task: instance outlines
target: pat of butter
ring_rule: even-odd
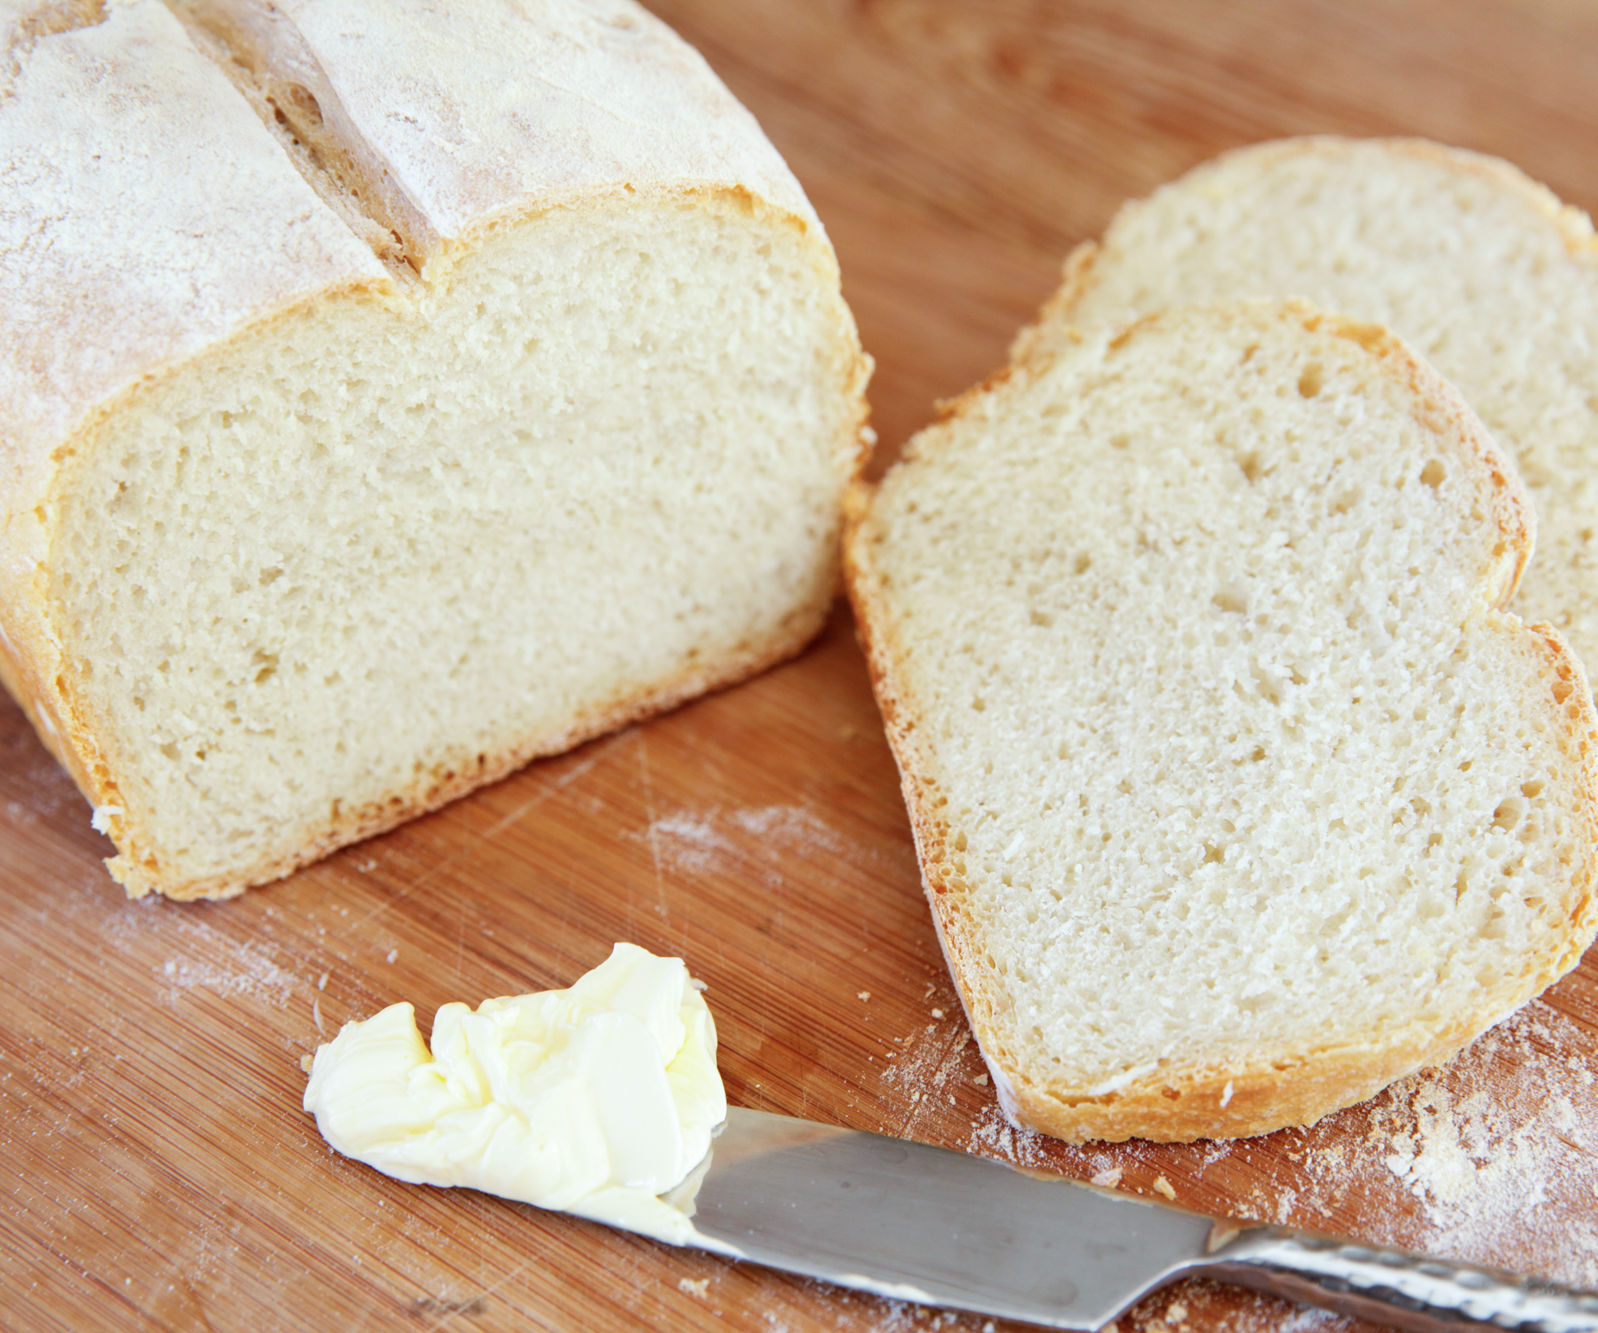
[[[681,960],[656,957],[632,944],[616,944],[608,960],[567,989],[487,1000],[474,1011],[459,1002],[441,1006],[434,1020],[431,1052],[419,1033],[410,1003],[392,1005],[366,1021],[349,1023],[315,1054],[303,1104],[332,1148],[406,1182],[472,1188],[642,1232],[671,1243],[685,1244],[694,1233],[684,1211],[659,1197],[683,1182],[708,1154],[713,1134],[726,1117],[726,1100],[715,1062],[716,1038],[711,1013]]]

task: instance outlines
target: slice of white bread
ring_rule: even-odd
[[[1304,298],[1325,309],[1388,326],[1451,380],[1518,465],[1538,514],[1538,549],[1515,605],[1529,618],[1554,623],[1586,662],[1598,660],[1598,241],[1588,218],[1503,161],[1422,141],[1309,138],[1264,143],[1227,154],[1120,210],[1101,243],[1083,245],[1068,259],[1064,283],[1016,349],[1020,358],[1057,340],[1074,324],[1120,324],[1163,307],[1250,298]]]
[[[902,780],[939,936],[1005,1109],[1021,1124],[1068,1139],[1240,1137],[1313,1121],[1453,1052],[1572,968],[1598,928],[1592,888],[1598,835],[1598,724],[1581,667],[1558,634],[1503,611],[1531,549],[1533,519],[1513,470],[1452,387],[1388,333],[1290,304],[1165,311],[1121,330],[1076,333],[956,403],[949,417],[919,434],[877,488],[853,495],[845,569]]]
[[[866,368],[826,236],[783,161],[695,53],[629,0],[504,5],[493,0],[195,0],[178,17],[154,0],[37,4],[8,0],[0,11],[0,159],[6,163],[0,243],[0,674],[80,784],[118,848],[110,870],[134,894],[226,896],[460,794],[523,763],[755,671],[795,651],[818,629],[836,589],[843,492],[861,446]]]

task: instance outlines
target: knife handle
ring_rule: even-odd
[[[1576,1291],[1506,1272],[1425,1258],[1397,1250],[1358,1244],[1272,1227],[1255,1227],[1222,1241],[1195,1268],[1204,1275],[1412,1333],[1442,1333],[1484,1326],[1523,1333],[1598,1333],[1598,1293]]]

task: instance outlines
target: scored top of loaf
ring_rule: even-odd
[[[499,3],[418,0],[178,0],[186,17],[219,35],[251,66],[265,71],[295,129],[329,140],[420,267],[447,242],[465,237],[495,217],[561,196],[625,184],[639,192],[691,183],[744,186],[768,202],[820,226],[798,183],[751,116],[716,78],[699,54],[632,0],[503,0]]]

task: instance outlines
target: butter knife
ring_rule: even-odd
[[[1506,1273],[1283,1228],[1223,1222],[1173,1207],[1034,1174],[962,1153],[752,1110],[734,1107],[701,1168],[665,1200],[689,1216],[692,1246],[892,1298],[1070,1329],[1099,1329],[1141,1297],[1179,1278],[1202,1277],[1233,1283],[1415,1333],[1485,1327],[1530,1333],[1598,1333],[1598,1294]]]

